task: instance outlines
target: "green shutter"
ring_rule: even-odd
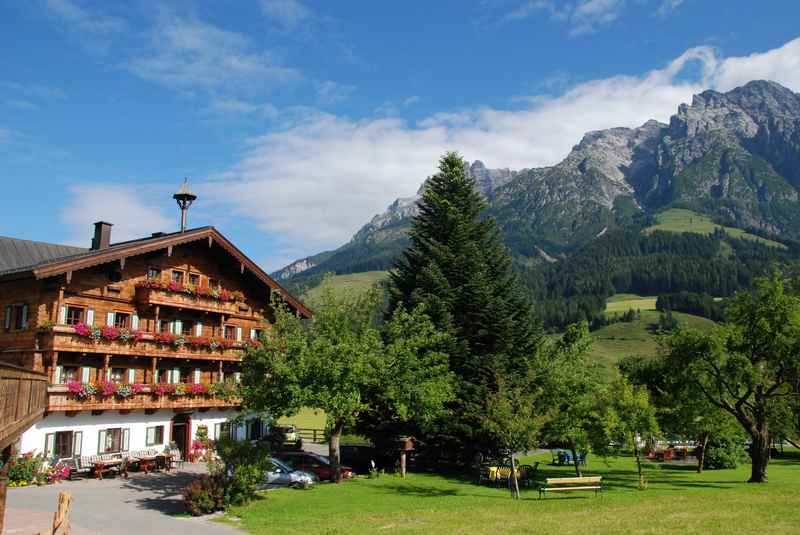
[[[80,457],[82,452],[82,431],[75,431],[73,435],[73,452],[72,450],[73,457]]]
[[[12,311],[13,309],[11,305],[7,305],[5,306],[4,315],[4,328],[8,330],[11,328],[12,320]]]
[[[21,310],[21,328],[23,329],[27,329],[28,325],[29,305],[27,304],[23,304]]]
[[[45,439],[44,455],[46,459],[52,459],[55,455],[55,433],[47,433]]]
[[[129,428],[125,428],[123,429],[122,430],[122,436],[121,451],[125,452],[129,451],[129,440],[130,430]]]
[[[98,436],[98,454],[103,454],[106,448],[106,444],[107,430],[100,430]]]

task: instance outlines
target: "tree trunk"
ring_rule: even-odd
[[[753,483],[766,483],[768,479],[767,473],[770,454],[770,442],[767,422],[762,422],[751,436],[752,442],[750,448],[750,454],[752,465],[751,476],[748,482]]]
[[[580,464],[578,460],[575,444],[571,444],[571,452],[577,478],[578,477],[582,477],[582,473],[581,471]]]
[[[644,483],[642,473],[642,469],[640,453],[636,434],[633,434],[633,438],[632,442],[633,446],[635,461],[636,459],[637,470],[639,481],[639,486],[640,490],[644,490]]]
[[[511,477],[513,481],[513,485],[512,494],[514,499],[519,499],[520,497],[518,479],[517,480],[515,460],[513,451],[512,450],[511,457]]]
[[[340,454],[340,442],[343,429],[343,423],[337,422],[332,425],[331,429],[329,445],[329,459],[331,464],[332,474],[332,481],[339,483],[342,481]]]
[[[699,456],[698,455],[697,473],[702,473],[703,471],[704,460],[710,436],[710,433],[704,433],[701,442],[701,450]]]

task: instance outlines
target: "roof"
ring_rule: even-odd
[[[39,254],[15,254],[16,261],[5,266],[4,247],[0,241],[0,280],[7,279],[22,278],[32,276],[39,279],[55,276],[82,269],[119,260],[126,257],[143,254],[181,244],[206,239],[211,243],[216,243],[241,262],[242,272],[246,268],[270,288],[277,291],[285,301],[304,317],[311,318],[313,314],[307,307],[273,279],[213,227],[207,226],[180,232],[155,234],[149,237],[112,244],[106,248],[96,250],[6,238],[0,238],[12,242],[25,242],[48,247],[31,248]],[[9,250],[24,250],[26,248],[11,244]]]
[[[88,250],[85,248],[5,237],[0,237],[0,273],[50,261],[65,257],[82,253]]]

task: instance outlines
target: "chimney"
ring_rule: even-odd
[[[98,250],[108,248],[110,244],[111,231],[112,223],[99,221],[94,224],[95,228],[91,246],[91,250]]]

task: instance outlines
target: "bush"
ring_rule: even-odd
[[[30,453],[17,457],[13,458],[8,461],[9,466],[8,473],[8,485],[12,487],[22,486],[26,486],[36,481],[42,472],[43,458],[41,455],[34,456]]]
[[[745,449],[740,440],[736,438],[728,438],[720,437],[709,442],[705,455],[703,465],[704,469],[729,469],[736,468],[741,461],[746,457]]]
[[[226,505],[225,496],[225,487],[223,479],[220,475],[204,475],[185,487],[182,492],[184,503],[189,513],[195,516],[212,513],[224,509]]]
[[[246,504],[254,498],[259,486],[265,483],[270,462],[269,447],[267,441],[260,441],[254,444],[247,441],[235,441],[222,439],[217,442],[217,453],[221,460],[221,464],[217,473],[222,477],[224,482],[226,503],[232,505],[239,505]]]

